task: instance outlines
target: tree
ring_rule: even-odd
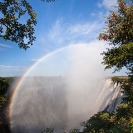
[[[114,72],[121,70],[124,67],[126,67],[128,71],[128,79],[121,82],[120,80],[120,83],[121,87],[125,96],[123,99],[123,103],[119,104],[117,108],[115,115],[115,125],[111,128],[111,132],[115,132],[115,128],[116,129],[118,133],[133,132],[133,92],[133,43],[133,1],[131,0],[127,3],[121,0],[118,0],[118,6],[116,11],[111,11],[109,15],[109,17],[107,17],[106,26],[104,32],[99,34],[99,40],[101,40],[108,41],[108,45],[112,46],[102,53],[103,57],[103,64],[106,65],[105,69],[114,68]]]
[[[29,45],[33,45],[33,40],[34,42],[36,38],[34,35],[35,29],[34,31],[34,26],[37,24],[36,15],[35,11],[33,10],[31,5],[26,1],[28,0],[1,0],[0,5],[0,9],[2,16],[1,18],[0,16],[0,37],[6,40],[10,40],[17,43],[21,49],[22,48],[25,49],[25,50],[31,46]],[[19,20],[21,19],[23,15],[30,17],[25,21],[27,22],[23,23]],[[51,2],[55,0],[53,0],[46,0],[48,2]],[[46,1],[44,0],[42,0],[42,1]]]
[[[121,0],[118,0],[118,6],[117,11],[111,11],[109,16],[107,19],[106,24],[107,24],[103,33],[100,33],[99,38],[99,40],[103,40],[108,41],[111,48],[108,48],[106,52],[105,50],[102,54],[103,56],[103,64],[106,65],[105,69],[112,68],[114,67],[114,72],[122,69],[122,67],[126,67],[132,74],[133,70],[133,32],[133,4],[131,0],[129,3],[126,3]]]
[[[102,111],[100,112],[99,112],[91,117],[90,119],[83,123],[84,128],[83,133],[105,133],[110,130],[112,126],[114,126],[115,117],[114,115],[109,113],[110,112]]]

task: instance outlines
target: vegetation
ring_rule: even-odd
[[[8,77],[4,78],[0,77],[0,129],[1,133],[10,133],[8,122],[6,117],[7,117],[5,112],[5,108],[9,100],[9,95],[7,93],[8,89],[10,86],[13,80],[13,78],[6,78]]]
[[[133,64],[133,51],[132,53],[133,47],[133,3],[127,4],[121,0],[118,0],[118,11],[111,11],[109,17],[108,17],[106,22],[107,26],[105,28],[104,32],[99,35],[99,39],[102,40],[108,41],[110,46],[112,46],[112,47],[107,49],[107,51],[105,51],[102,53],[103,57],[103,64],[106,65],[105,69],[113,68],[114,66],[114,72],[122,69],[122,67],[126,67],[127,69],[128,70],[132,72]]]
[[[54,129],[52,128],[47,128],[42,132],[40,133],[53,133]]]
[[[128,78],[129,80],[128,76],[115,76],[111,78],[113,82],[118,84],[118,83],[122,84],[123,82],[127,82]]]
[[[20,48],[26,49],[30,47],[30,45],[33,45],[33,40],[34,42],[36,38],[34,35],[34,31],[35,33],[34,27],[37,23],[36,16],[37,15],[34,10],[33,10],[31,5],[29,4],[27,0],[2,0],[0,3],[0,9],[2,18],[1,16],[0,21],[0,37],[1,37],[6,40],[10,40],[18,44]],[[28,17],[28,18],[24,24],[21,20],[21,18],[24,16]],[[53,0],[46,0],[48,2],[51,2],[55,0]],[[46,1],[44,0],[42,0],[42,1]]]
[[[0,78],[0,109],[3,108],[7,101],[8,97],[7,93],[6,93],[9,87],[10,86],[13,79],[14,78],[9,78],[5,77],[7,78]]]

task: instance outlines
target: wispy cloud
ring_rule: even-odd
[[[75,25],[70,26],[68,30],[68,33],[71,33],[71,35],[79,37],[82,36],[88,35],[92,35],[93,32],[94,38],[96,35],[97,31],[101,28],[101,24],[97,22],[93,22],[95,23],[82,23],[84,24],[78,23]],[[87,37],[92,38],[93,36],[89,36]]]
[[[0,43],[0,47],[9,48],[11,48],[11,46],[4,44]]]
[[[111,8],[112,6],[116,6],[117,4],[117,0],[103,0],[102,3],[98,3],[99,8],[100,7],[104,7],[103,6],[107,8]]]
[[[42,34],[39,40],[42,42],[40,43],[44,45],[47,44],[49,48],[50,44],[52,48],[58,48],[64,46],[66,46],[72,43],[84,42],[88,42],[96,39],[98,35],[99,31],[101,31],[102,28],[104,23],[98,20],[93,22],[81,22],[69,25],[68,23],[62,23],[64,22],[60,19],[58,19],[53,25],[50,29],[50,30],[45,33]],[[45,49],[47,47],[46,45]]]

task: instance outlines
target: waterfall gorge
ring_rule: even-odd
[[[115,110],[116,106],[121,100],[121,93],[120,86],[115,83],[115,85],[111,79],[97,80],[96,79],[95,84],[91,85],[88,83],[83,82],[81,87],[78,83],[71,83],[64,77],[59,76],[57,77],[26,77],[20,87],[21,88],[16,97],[13,106],[12,110],[11,119],[12,132],[15,133],[21,132],[24,133],[38,133],[43,131],[47,127],[53,127],[55,132],[59,132],[63,130],[68,130],[76,128],[80,128],[80,123],[88,119],[94,114],[102,110],[106,109],[107,111],[111,111]]]

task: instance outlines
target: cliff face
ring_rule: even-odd
[[[113,90],[111,94],[110,92],[109,98],[110,100],[106,108],[105,109],[106,111],[111,112],[116,111],[117,105],[121,103],[123,98],[123,97],[127,97],[124,95],[124,92],[121,86],[122,86],[122,84],[128,81],[128,76],[115,76],[111,78],[110,77],[111,83],[111,87]]]
[[[106,111],[111,112],[115,111],[117,107],[117,105],[121,103],[123,94],[121,91],[121,87],[119,83],[114,83],[113,80],[111,85],[112,87],[112,92],[108,95],[110,96],[108,96],[110,100],[109,101],[107,107],[105,109]]]
[[[120,84],[121,83],[115,82],[110,78],[109,78],[105,80],[104,84],[99,93],[98,97],[96,98],[97,104],[96,103],[97,107],[99,106],[99,110],[97,111],[101,111],[105,110],[109,112],[112,112],[116,110],[116,108],[117,104],[121,103],[122,97],[123,95]],[[99,102],[99,105],[98,104]]]

